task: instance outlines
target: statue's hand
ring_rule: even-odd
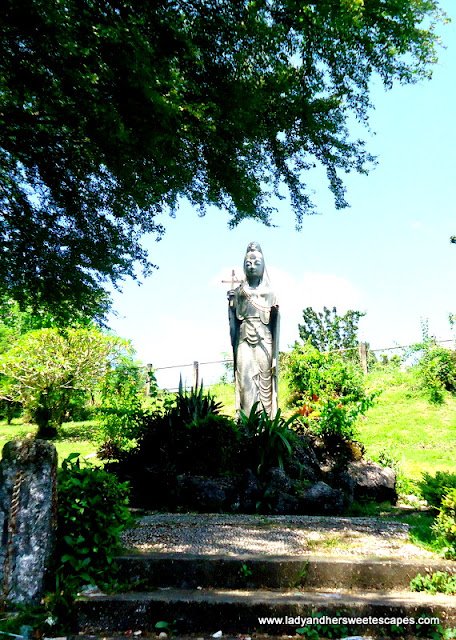
[[[235,290],[231,290],[227,292],[227,297],[230,302],[234,299],[235,295]]]

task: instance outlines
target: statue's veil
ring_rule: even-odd
[[[270,280],[267,269],[263,253],[261,247],[258,242],[250,242],[247,247],[245,256],[249,251],[255,251],[259,252],[263,256],[264,268],[263,278],[262,279],[262,283],[265,287],[270,288]]]

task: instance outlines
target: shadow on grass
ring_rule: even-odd
[[[59,442],[71,440],[77,441],[86,440],[91,440],[94,438],[99,426],[97,420],[92,420],[90,421],[65,423],[58,428],[58,433],[53,442]]]

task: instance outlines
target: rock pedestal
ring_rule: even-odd
[[[0,603],[5,601],[18,604],[38,604],[42,595],[45,572],[48,566],[53,546],[56,518],[56,497],[57,453],[55,447],[46,441],[36,440],[9,441],[3,448],[3,457],[0,464]]]

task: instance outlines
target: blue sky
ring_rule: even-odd
[[[160,267],[140,286],[129,280],[113,297],[118,316],[110,319],[110,327],[118,334],[132,340],[140,359],[157,367],[221,359],[223,352],[230,352],[227,318],[226,286],[220,280],[228,279],[233,267],[239,276],[247,243],[254,240],[261,244],[272,284],[278,295],[281,312],[281,350],[286,350],[298,337],[298,326],[304,307],[336,307],[341,313],[351,308],[368,313],[360,322],[360,337],[376,349],[416,342],[421,336],[420,318],[428,318],[430,331],[440,339],[452,338],[447,315],[455,310],[456,245],[450,244],[449,237],[456,234],[455,197],[456,173],[456,8],[451,0],[441,0],[441,6],[454,21],[439,29],[446,49],[442,51],[431,81],[409,86],[396,85],[388,92],[378,85],[371,94],[375,109],[371,114],[372,137],[367,130],[362,133],[368,144],[368,150],[378,156],[378,165],[367,177],[354,174],[344,176],[350,208],[337,212],[324,175],[308,176],[320,214],[304,218],[302,232],[296,232],[294,217],[287,200],[281,203],[274,219],[277,228],[268,228],[252,221],[243,221],[235,230],[227,230],[228,214],[212,208],[203,219],[184,202],[175,218],[162,218],[167,232],[158,244],[152,236],[144,239],[151,261]],[[157,376],[161,385],[175,386],[180,371],[175,369]],[[219,369],[207,366],[201,369],[205,383],[219,376]]]

